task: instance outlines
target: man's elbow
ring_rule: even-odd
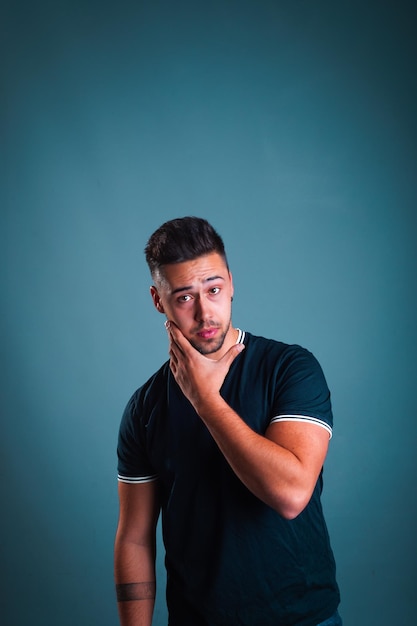
[[[280,514],[280,516],[289,521],[293,520],[301,514],[308,504],[311,498],[311,493],[304,490],[295,490],[284,499],[277,496],[275,503],[271,506]]]

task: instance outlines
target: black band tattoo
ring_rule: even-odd
[[[156,591],[156,584],[153,580],[149,582],[141,582],[121,584],[116,584],[116,593],[118,602],[122,602],[155,599]]]

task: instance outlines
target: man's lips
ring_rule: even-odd
[[[204,339],[209,339],[213,337],[217,334],[218,330],[218,328],[210,328],[208,329],[204,329],[198,332],[197,335],[200,337]]]

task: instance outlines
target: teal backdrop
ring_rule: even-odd
[[[345,626],[413,626],[416,622],[416,240],[416,79],[415,10],[412,2],[256,1],[152,1],[5,0],[1,10],[2,79],[1,114],[2,391],[1,414],[1,623],[5,626],[114,626],[117,622],[112,569],[113,539],[117,521],[116,440],[120,416],[129,396],[168,357],[163,318],[153,309],[143,251],[148,236],[166,219],[192,214],[207,217],[225,238],[235,281],[234,323],[245,330],[306,346],[319,358],[332,391],[336,427],[325,469],[324,505],[337,561]],[[156,626],[165,625],[163,548],[159,545]]]

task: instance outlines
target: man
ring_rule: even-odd
[[[169,360],[131,397],[121,421],[118,449],[120,514],[115,546],[115,578],[121,626],[147,626],[151,625],[155,593],[155,531],[160,508],[166,557],[169,626],[334,626],[342,624],[337,611],[339,600],[334,561],[321,508],[322,470],[332,429],[330,396],[321,368],[312,354],[303,348],[255,336],[232,326],[231,313],[234,290],[222,239],[207,221],[192,216],[166,222],[150,237],[145,251],[153,282],[150,290],[155,309],[165,315],[169,346]],[[262,302],[262,296],[255,289],[253,295]]]

